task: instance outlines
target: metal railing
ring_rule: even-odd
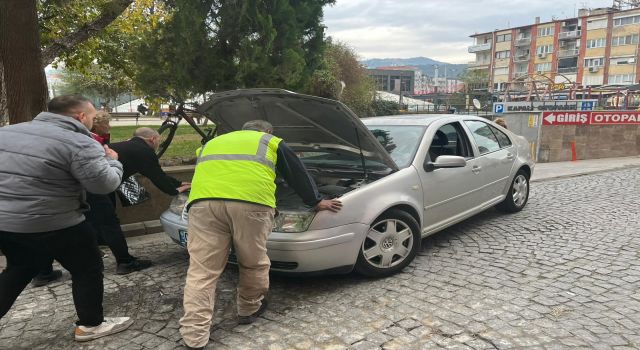
[[[469,53],[473,53],[483,51],[490,50],[492,47],[492,43],[487,43],[469,46],[468,51]]]
[[[514,62],[526,62],[530,60],[530,55],[528,54],[524,55],[520,55],[514,56]]]
[[[577,49],[573,49],[563,50],[558,51],[558,57],[571,57],[578,56],[579,54],[579,49],[575,48]]]
[[[467,63],[468,66],[471,67],[488,66],[490,63],[490,61],[472,61]]]
[[[565,68],[558,68],[558,73],[577,73],[578,68],[576,67],[569,67]]]
[[[572,31],[560,32],[558,36],[558,39],[562,40],[563,39],[570,39],[577,38],[581,36],[581,30],[576,30]]]

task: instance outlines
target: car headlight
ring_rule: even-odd
[[[183,211],[186,209],[186,205],[188,201],[188,194],[186,193],[181,193],[176,196],[175,196],[171,202],[169,207],[169,211],[177,215],[181,216],[183,215]]]
[[[280,211],[278,216],[275,218],[274,223],[273,231],[277,232],[296,233],[302,232],[306,231],[309,227],[315,215],[315,211],[305,212],[294,212]]]

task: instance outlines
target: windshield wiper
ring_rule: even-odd
[[[360,139],[358,129],[357,127],[355,128],[356,138],[358,144],[363,171],[364,181],[368,181],[368,176],[366,166],[365,156],[364,156]]]

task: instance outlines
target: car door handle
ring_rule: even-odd
[[[473,166],[472,169],[472,171],[474,174],[478,174],[481,170],[482,168],[481,167],[476,165],[477,166]]]
[[[508,160],[512,160],[516,157],[511,153],[508,153],[506,157]]]

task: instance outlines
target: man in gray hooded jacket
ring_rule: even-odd
[[[6,314],[22,291],[43,266],[53,257],[71,273],[73,298],[79,320],[76,324],[75,340],[86,341],[125,330],[133,321],[127,317],[104,318],[102,309],[103,291],[102,258],[91,226],[86,222],[83,214],[88,208],[84,200],[85,191],[104,195],[113,191],[121,184],[122,166],[117,160],[118,156],[115,151],[101,145],[92,138],[90,132],[96,112],[91,102],[82,96],[69,95],[53,98],[48,105],[49,112],[41,113],[31,122],[12,125],[0,128],[0,249],[7,258],[7,267],[0,275],[0,318]]]

